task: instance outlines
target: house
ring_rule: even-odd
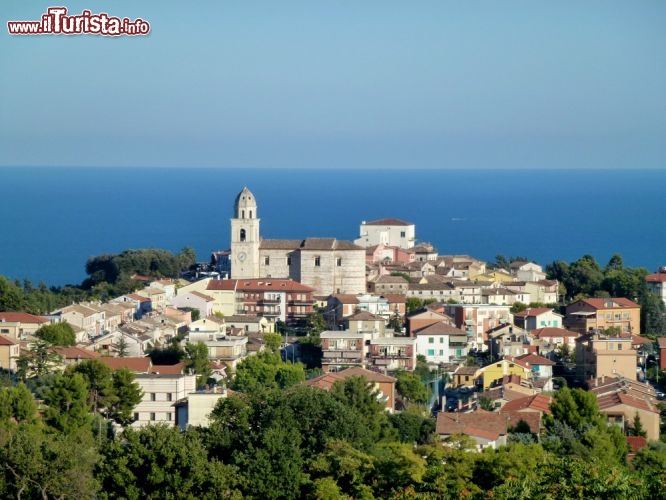
[[[74,304],[56,311],[52,314],[58,316],[60,321],[64,321],[77,328],[83,333],[77,337],[77,342],[83,342],[95,337],[100,336],[106,329],[105,311],[96,309],[83,304]]]
[[[480,368],[481,375],[483,378],[483,388],[485,390],[493,386],[501,384],[505,376],[510,375],[517,375],[524,379],[529,379],[531,375],[531,369],[524,364],[512,359],[502,359]]]
[[[563,328],[545,327],[532,330],[529,335],[533,339],[533,343],[539,346],[539,352],[544,355],[563,348],[572,354],[576,351],[576,339],[580,336],[577,332],[573,332]]]
[[[406,319],[407,331],[408,335],[413,336],[414,332],[426,326],[441,322],[446,322],[449,324],[453,324],[452,320],[449,316],[434,311],[428,308],[422,308],[408,313]]]
[[[512,305],[517,302],[522,302],[527,299],[520,297],[520,294],[507,288],[499,287],[497,288],[485,288],[481,290],[482,303],[486,304],[505,305]]]
[[[508,425],[508,417],[499,413],[484,411],[486,410],[478,409],[476,411],[468,413],[454,413],[440,412],[437,414],[436,429],[436,434],[444,441],[456,435],[464,435],[473,439],[476,444],[476,451],[480,451],[486,448],[490,448],[494,449],[507,443]]]
[[[386,333],[384,318],[370,313],[366,311],[361,311],[345,318],[344,317],[343,324],[345,329],[351,332],[366,333],[370,333],[375,337],[384,337]]]
[[[488,338],[488,348],[491,361],[502,357],[511,356],[519,356],[527,353],[532,350],[526,330],[510,324],[503,324],[491,329],[487,332]]]
[[[370,338],[367,356],[367,365],[385,373],[400,370],[412,371],[416,365],[417,354],[416,343],[417,339],[408,337],[385,336],[385,337]]]
[[[273,322],[280,320],[290,326],[302,326],[308,315],[314,312],[314,305],[313,288],[289,279],[230,279],[226,280],[212,280],[208,282],[205,293],[214,296],[221,293],[226,295],[225,303],[234,303],[233,311],[226,310],[220,311],[226,316],[241,314],[262,316]]]
[[[577,301],[566,307],[566,315],[564,321],[565,328],[584,334],[592,330],[605,330],[611,328],[616,329],[622,333],[641,334],[640,321],[640,306],[631,300],[624,298],[590,298]]]
[[[167,297],[166,290],[161,287],[146,287],[148,288],[140,289],[135,294],[150,299],[151,303],[151,307],[153,311],[163,312],[167,305]]]
[[[184,398],[196,389],[196,375],[184,374],[184,363],[173,365],[152,365],[149,357],[99,357],[99,361],[113,370],[127,369],[133,372],[137,383],[143,392],[142,401],[134,408],[134,421],[130,426],[137,428],[152,424],[163,423],[170,425],[176,425],[176,402]]]
[[[122,295],[111,300],[112,303],[131,304],[134,308],[134,319],[140,319],[144,315],[152,311],[152,305],[150,299],[147,297],[132,293],[128,294]]]
[[[607,418],[608,422],[619,426],[626,435],[633,423],[634,419],[638,416],[646,433],[649,440],[659,440],[660,436],[660,412],[656,405],[652,403],[647,399],[638,397],[634,394],[629,394],[621,390],[616,391],[603,394],[597,394],[597,402],[600,413],[604,414]]]
[[[360,224],[359,237],[354,243],[363,247],[370,247],[374,245],[384,245],[390,247],[398,247],[404,249],[409,249],[414,247],[415,243],[415,224],[394,218],[387,218],[368,222],[364,221]]]
[[[531,380],[534,385],[545,391],[552,391],[553,389],[552,382],[554,362],[540,355],[532,353],[528,353],[514,358],[506,358],[509,360],[522,365],[530,372]]]
[[[646,275],[645,278],[648,288],[651,292],[655,294],[666,304],[666,267],[660,267],[657,273],[651,274]]]
[[[197,391],[188,393],[185,399],[182,399],[176,402],[176,422],[180,429],[184,431],[189,427],[208,427],[210,424],[210,417],[212,412],[220,399],[228,397],[233,392],[220,386],[216,386],[210,389]]]
[[[548,327],[557,328],[561,328],[563,324],[563,316],[557,313],[556,314],[552,308],[528,308],[525,310],[520,312],[514,313],[513,317],[515,325],[528,331],[534,330],[538,328],[544,328]]]
[[[20,355],[20,345],[19,341],[7,335],[0,335],[0,373],[3,370],[8,370],[14,372],[17,370],[17,366],[16,362]]]
[[[536,281],[543,280],[547,277],[541,266],[533,262],[515,261],[510,264],[510,271],[518,280],[527,281]]]
[[[405,295],[409,286],[409,281],[404,276],[382,275],[372,281],[368,281],[368,292],[382,295],[389,294],[398,294]]]
[[[149,288],[156,288],[164,290],[165,298],[166,302],[169,303],[176,295],[176,281],[172,279],[161,279],[149,283]]]
[[[475,387],[478,383],[479,378],[482,374],[479,366],[466,366],[460,365],[454,372],[452,378],[452,387]]]
[[[353,367],[334,373],[327,373],[304,382],[307,385],[321,389],[330,391],[334,384],[339,381],[343,381],[351,377],[361,377],[366,379],[368,383],[372,385],[374,389],[378,391],[378,399],[384,402],[387,410],[392,413],[395,409],[395,387],[397,379],[383,374],[357,367]]]
[[[637,368],[637,352],[633,345],[632,335],[616,335],[601,333],[588,333],[576,339],[576,377],[581,383],[589,379],[603,377],[621,377],[631,380],[636,380]]]
[[[468,352],[468,337],[466,332],[452,325],[447,321],[440,321],[413,331],[410,335],[416,338],[416,353],[425,357],[426,361],[430,364],[448,363],[454,361],[459,361],[465,358]]]
[[[32,336],[40,327],[49,323],[48,320],[42,317],[23,312],[0,312],[0,336],[6,336],[16,340],[24,340]]]
[[[511,323],[511,319],[510,306],[502,305],[462,304],[445,304],[445,313],[453,319],[456,327],[466,331],[471,343],[470,347],[484,351],[488,348],[487,344],[489,331],[501,325]]]
[[[332,372],[336,372],[348,367],[365,367],[368,353],[368,346],[373,334],[369,332],[335,331],[325,331],[320,333],[322,356],[322,369],[325,373]]]
[[[201,318],[213,315],[214,309],[215,299],[210,295],[195,290],[183,293],[180,293],[172,299],[171,304],[176,307],[181,309],[190,308],[198,310]]]
[[[274,333],[274,328],[275,324],[266,318],[261,316],[245,315],[230,315],[222,318],[226,326],[231,329],[239,329],[246,334],[253,334]]]
[[[436,261],[438,256],[437,250],[434,248],[432,244],[424,242],[414,246],[407,250],[410,256],[410,262],[417,262]],[[434,266],[433,268],[433,274],[434,272]]]
[[[100,358],[100,353],[77,347],[53,347],[51,351],[59,356],[63,368],[69,365],[81,363],[79,362]]]
[[[366,254],[366,264],[371,265],[376,264],[383,265],[397,263],[408,263],[410,260],[410,255],[407,250],[396,246],[389,246],[381,244],[373,245],[365,248]]]

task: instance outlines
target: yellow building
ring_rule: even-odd
[[[510,375],[517,375],[524,379],[529,379],[531,376],[531,372],[529,368],[521,365],[518,361],[510,359],[503,359],[501,360],[486,366],[480,369],[483,382],[483,389],[486,390],[492,386],[492,385],[502,381],[505,376]]]

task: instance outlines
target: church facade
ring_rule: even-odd
[[[315,295],[326,296],[336,293],[355,294],[364,293],[366,288],[365,271],[365,249],[349,241],[338,240],[334,238],[307,238],[300,240],[263,240],[260,235],[260,222],[257,202],[252,192],[246,186],[236,197],[234,208],[234,216],[231,220],[231,277],[235,279],[265,278],[284,279],[291,279],[313,288]]]

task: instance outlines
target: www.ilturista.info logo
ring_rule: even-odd
[[[83,10],[80,15],[67,15],[67,7],[49,7],[46,13],[42,15],[40,21],[7,21],[8,32],[13,35],[29,35],[62,34],[70,35],[79,34],[93,34],[106,36],[137,35],[147,35],[150,31],[150,23],[139,18],[132,21],[128,18],[121,18],[109,16],[105,13],[93,14],[88,10]]]

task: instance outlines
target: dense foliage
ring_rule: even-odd
[[[571,263],[556,261],[545,267],[549,279],[558,279],[561,285],[561,290],[567,302],[589,297],[625,297],[638,303],[641,307],[641,328],[644,333],[660,336],[666,335],[666,309],[659,297],[649,291],[645,278],[648,272],[645,268],[631,268],[625,267],[621,256],[615,253],[603,269],[591,255],[585,255]]]

